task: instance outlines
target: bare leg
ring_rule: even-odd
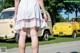
[[[19,47],[20,53],[25,53],[25,43],[26,37],[26,33],[22,28],[20,31],[19,41],[18,45],[19,43]]]
[[[31,34],[32,46],[32,53],[38,53],[38,36],[37,32],[35,28],[31,28],[30,34]]]

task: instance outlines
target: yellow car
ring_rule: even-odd
[[[59,23],[55,23],[55,25],[53,27],[53,32],[52,32],[54,36],[62,36],[66,35],[67,36],[71,36],[75,38],[77,35],[78,34],[80,34],[80,24],[78,22],[74,24],[73,24],[70,22],[57,22]]]
[[[16,41],[18,41],[18,39],[19,35],[17,31],[14,30],[15,26],[15,23],[13,18],[14,16],[14,9],[16,8],[12,7],[10,8],[5,9],[1,12],[0,21],[0,39],[5,39],[6,40],[7,39],[16,38]],[[49,35],[51,34],[51,30],[49,29],[53,29],[51,27],[51,21],[50,16],[48,12],[46,12],[48,16],[48,20],[47,25],[43,30],[42,28],[39,32],[38,30],[39,37],[42,37],[43,40],[49,40]],[[27,36],[30,37],[30,35]]]

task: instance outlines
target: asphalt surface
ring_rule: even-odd
[[[73,41],[71,42],[67,42],[57,43],[45,45],[40,45],[39,48],[39,53],[80,53],[80,41]],[[19,53],[19,49],[18,48],[14,48],[13,49],[9,49],[8,48],[7,53]],[[26,53],[32,53],[32,51],[31,46],[27,46],[29,47],[26,47]]]

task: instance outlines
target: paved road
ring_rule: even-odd
[[[40,45],[39,48],[39,53],[76,53],[80,52],[80,41],[74,41],[70,42],[67,42],[57,43],[46,45]],[[14,48],[12,49],[8,49],[7,53],[19,53],[19,52],[18,48]],[[26,47],[26,53],[32,53],[32,50],[30,46]]]

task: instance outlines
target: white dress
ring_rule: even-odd
[[[38,1],[39,0],[21,0],[19,4],[18,9],[17,17],[15,29],[17,30],[23,28],[23,27],[27,28],[36,27],[43,28],[47,25],[44,25],[45,22],[42,17],[40,7]]]

